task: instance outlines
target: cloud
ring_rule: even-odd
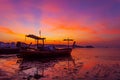
[[[9,34],[17,34],[15,32],[8,28],[0,26],[0,32],[1,32]]]
[[[9,28],[1,26],[0,27],[0,32],[4,33],[5,34],[15,35],[20,36],[24,36],[26,35],[21,33],[15,32]]]

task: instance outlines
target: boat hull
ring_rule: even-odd
[[[19,53],[19,49],[17,48],[12,48],[14,49],[10,48],[1,48],[0,50],[0,54],[14,54]]]
[[[55,57],[63,56],[67,56],[71,55],[71,53],[72,49],[57,49],[53,51],[28,51],[30,50],[21,51],[19,55],[18,56],[18,57],[27,58],[42,58]]]

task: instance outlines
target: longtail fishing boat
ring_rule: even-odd
[[[28,37],[29,37],[36,40],[37,44],[36,42],[37,49],[34,48],[30,49],[32,48],[24,49],[20,50],[18,57],[27,58],[39,58],[52,57],[67,56],[71,55],[72,48],[69,48],[69,44],[67,48],[63,48],[59,49],[55,48],[54,45],[50,46],[49,44],[49,46],[45,46],[44,42],[46,38],[42,38],[38,36],[31,34],[28,35],[25,36]],[[40,47],[39,44],[39,40],[42,40],[42,44]],[[68,45],[69,43],[69,39],[67,39],[64,41],[68,40]],[[71,38],[70,41],[72,41]]]

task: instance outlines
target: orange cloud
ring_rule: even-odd
[[[0,32],[12,35],[22,36],[20,37],[26,36],[23,34],[15,32],[10,29],[9,28],[0,26]]]
[[[98,33],[94,30],[92,30],[94,29],[90,27],[92,26],[87,27],[80,25],[82,23],[78,22],[80,23],[72,21],[71,23],[71,20],[63,20],[60,18],[55,19],[53,18],[46,18],[46,17],[42,19],[42,23],[45,24],[49,25],[50,27],[49,31],[53,31],[52,32],[56,31],[63,30],[67,32],[72,32],[70,31],[75,32],[83,32],[93,34]]]
[[[96,24],[94,27],[95,29],[95,27],[98,28],[98,32],[96,33],[100,34],[104,34],[111,35],[120,34],[120,29],[119,25],[120,25],[118,21],[120,21],[118,19],[113,21],[118,22],[115,24],[114,22],[114,25],[111,21],[111,24],[109,21],[109,23],[106,21],[103,22],[103,21]],[[120,18],[119,17],[119,19],[120,19]]]
[[[10,29],[5,27],[4,27],[0,26],[0,32],[1,32],[9,34],[17,34]]]
[[[1,41],[8,42],[13,42],[20,41],[24,42],[25,40],[25,34],[19,33],[14,31],[9,28],[1,26],[0,27],[0,31]],[[32,41],[30,40],[28,41],[27,39],[26,43],[30,43]]]

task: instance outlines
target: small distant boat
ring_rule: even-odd
[[[47,46],[47,48],[44,44],[44,42],[45,38],[42,38],[32,34],[27,35],[25,36],[28,37],[35,39],[37,42],[37,49],[28,49],[30,48],[23,50],[22,49],[19,53],[21,54],[17,56],[19,57],[26,58],[38,58],[51,57],[56,57],[59,56],[57,57],[62,56],[67,56],[71,55],[72,48],[69,48],[69,45],[68,48],[57,49],[53,46]],[[41,47],[38,46],[38,42],[39,40],[43,40],[41,41],[43,42]]]

